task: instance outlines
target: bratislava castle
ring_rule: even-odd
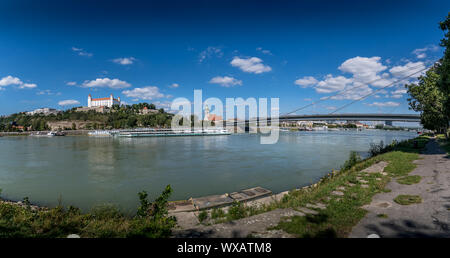
[[[119,105],[120,105],[120,98],[119,96],[116,100],[111,93],[110,97],[104,98],[95,98],[97,99],[92,98],[91,94],[89,94],[88,99],[88,107],[100,107],[102,106],[107,107],[111,107],[116,104]]]

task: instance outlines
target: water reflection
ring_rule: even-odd
[[[247,134],[207,137],[106,138],[86,137],[56,137],[52,138],[22,137],[0,137],[0,186],[3,190],[3,196],[13,199],[21,199],[28,195],[31,200],[46,204],[56,204],[61,195],[64,204],[72,204],[86,209],[100,203],[113,202],[129,210],[135,209],[137,205],[137,192],[147,190],[152,198],[156,197],[168,183],[174,188],[173,200],[235,191],[256,186],[262,186],[277,192],[305,185],[315,181],[331,170],[339,168],[348,157],[350,150],[366,155],[370,143],[382,141],[389,143],[394,139],[401,140],[415,137],[413,133],[404,132],[366,131],[301,132],[281,132],[279,142],[273,145],[260,145],[259,135]]]

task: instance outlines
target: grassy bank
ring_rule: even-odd
[[[360,207],[370,203],[373,196],[378,193],[388,191],[385,187],[388,182],[393,178],[403,178],[417,166],[412,162],[419,158],[418,154],[428,141],[428,137],[424,136],[412,140],[402,142],[378,149],[378,153],[373,153],[374,156],[370,158],[355,164],[349,169],[342,171],[336,175],[327,178],[320,183],[317,187],[304,191],[293,191],[288,195],[277,206],[297,208],[309,204],[321,203],[326,205],[326,209],[318,210],[318,215],[309,215],[301,217],[297,216],[288,221],[282,221],[275,228],[280,229],[300,237],[345,237],[350,233],[353,226],[356,225],[368,212]],[[363,173],[362,170],[380,161],[388,162],[388,165],[383,169],[386,174],[378,173]],[[333,195],[331,192],[338,190],[344,195]],[[417,141],[417,147],[414,147],[414,141]]]
[[[443,148],[449,155],[450,153],[450,141],[447,139],[446,139],[444,134],[439,134],[441,135],[437,135],[436,137],[438,140],[440,144],[441,148]]]
[[[71,234],[77,234],[82,237],[95,238],[132,237],[147,237],[158,238],[169,237],[176,222],[174,218],[168,217],[166,208],[167,204],[167,200],[172,191],[168,185],[161,195],[152,202],[149,202],[146,192],[139,193],[140,203],[137,214],[133,216],[125,216],[114,206],[108,206],[97,207],[88,213],[81,213],[79,209],[71,206],[65,208],[61,206],[48,209],[36,209],[29,204],[27,200],[20,205],[16,203],[6,202],[0,202],[0,238],[64,238]]]
[[[296,216],[284,219],[273,229],[281,229],[298,237],[344,237],[348,235],[353,227],[366,215],[367,211],[361,208],[364,204],[369,204],[375,194],[386,191],[385,186],[392,178],[401,179],[407,183],[414,183],[417,179],[404,178],[417,166],[412,161],[419,159],[418,153],[424,148],[429,139],[426,135],[410,140],[396,143],[386,146],[380,144],[371,146],[372,157],[362,160],[353,152],[349,159],[342,167],[341,171],[332,173],[313,186],[291,191],[280,202],[276,202],[257,208],[240,203],[233,204],[226,213],[213,210],[209,215],[205,212],[201,213],[202,220],[211,223],[219,223],[234,220],[280,208],[292,208],[299,211],[307,207],[321,206],[325,209],[316,208],[317,215]],[[384,173],[364,173],[360,171],[383,160],[389,164],[384,169]],[[208,215],[212,219],[207,219]]]

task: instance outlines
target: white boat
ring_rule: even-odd
[[[39,137],[46,137],[48,136],[47,133],[41,132],[34,132],[36,133],[32,133],[28,136]]]
[[[178,130],[164,129],[139,129],[135,130],[128,130],[120,131],[112,133],[113,136],[122,137],[162,137],[185,136],[213,136],[226,135],[230,135],[231,133],[224,129],[206,129],[192,130],[188,129],[182,130],[183,129]]]
[[[97,131],[89,132],[88,131],[88,136],[89,136],[106,137],[111,136],[111,132],[110,131],[102,130],[95,130]]]

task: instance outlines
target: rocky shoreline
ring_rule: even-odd
[[[33,211],[45,211],[50,209],[47,207],[41,206],[34,204],[30,203],[26,203],[23,201],[16,201],[1,199],[0,197],[0,204],[7,204],[17,206],[23,208],[28,208],[32,210]]]

